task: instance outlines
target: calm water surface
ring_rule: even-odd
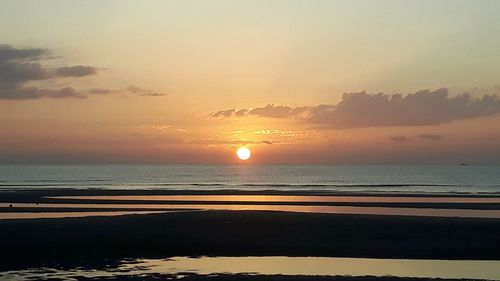
[[[433,278],[481,279],[490,280],[500,280],[500,261],[468,261],[434,260],[380,259],[348,258],[308,257],[205,257],[199,258],[178,257],[170,259],[145,259],[125,262],[118,267],[104,270],[78,268],[69,270],[64,270],[48,268],[40,268],[16,271],[0,272],[0,280],[30,280],[46,278],[59,278],[63,280],[76,280],[76,276],[93,277],[98,277],[128,275],[137,275],[157,273],[168,274],[181,274],[185,272],[191,272],[199,274],[228,273],[234,274],[239,273],[299,275],[314,275],[341,276],[345,275],[356,276],[387,276]]]
[[[165,165],[37,165],[30,166],[21,165],[0,165],[0,188],[6,189],[19,188],[92,188],[115,189],[183,189],[187,190],[228,189],[253,190],[304,190],[385,192],[389,191],[404,192],[433,192],[500,193],[500,166],[325,166],[303,165]]]

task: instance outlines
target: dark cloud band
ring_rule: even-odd
[[[70,97],[77,98],[85,98],[83,94],[70,87],[66,87],[61,89],[44,89],[28,85],[31,82],[53,79],[59,77],[79,77],[96,74],[98,69],[88,66],[66,66],[54,70],[43,66],[40,61],[47,58],[50,53],[48,49],[34,48],[27,48],[23,49],[15,48],[9,45],[0,45],[0,99],[22,100],[44,98],[66,98]]]
[[[0,46],[0,99],[21,100],[45,98],[52,98],[56,99],[67,98],[85,98],[89,95],[108,95],[118,93],[127,93],[134,94],[138,96],[148,96],[153,97],[164,96],[164,93],[131,85],[124,89],[93,88],[84,92],[78,91],[71,87],[67,87],[59,89],[48,89],[36,87],[29,83],[40,81],[51,81],[51,79],[74,77],[79,78],[98,74],[98,68],[90,66],[79,65],[73,66],[64,66],[56,68],[49,68],[42,65],[40,61],[50,59],[51,52],[47,49],[37,48],[17,48],[5,44]]]
[[[77,65],[79,66],[67,66],[59,68],[56,71],[57,76],[64,77],[82,77],[97,74],[97,68],[89,66]]]
[[[344,94],[341,101],[335,105],[327,104],[309,107],[297,107],[269,105],[263,107],[251,109],[232,109],[219,111],[210,114],[211,117],[239,117],[250,116],[274,118],[296,118],[303,122],[317,125],[321,127],[340,129],[374,127],[415,126],[436,125],[453,121],[485,116],[489,116],[500,113],[500,98],[495,95],[486,95],[476,98],[467,93],[456,96],[450,96],[446,87],[434,91],[426,90],[406,95],[397,94],[391,95],[381,93],[377,94],[369,94],[365,92],[349,93]]]

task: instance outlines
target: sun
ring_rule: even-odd
[[[237,154],[236,152],[238,158],[242,160],[248,160],[251,156],[251,150],[246,147],[240,147],[239,149],[238,147]]]

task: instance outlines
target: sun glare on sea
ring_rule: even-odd
[[[237,157],[242,160],[248,160],[251,156],[251,151],[246,147],[239,147],[237,151]]]

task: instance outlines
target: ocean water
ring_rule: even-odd
[[[394,166],[385,165],[361,166],[282,165],[281,165],[0,165],[0,189],[32,188],[131,189],[198,190],[214,190],[227,189],[250,190],[344,191],[355,192],[456,193],[500,193],[500,166],[412,166],[408,165]]]

